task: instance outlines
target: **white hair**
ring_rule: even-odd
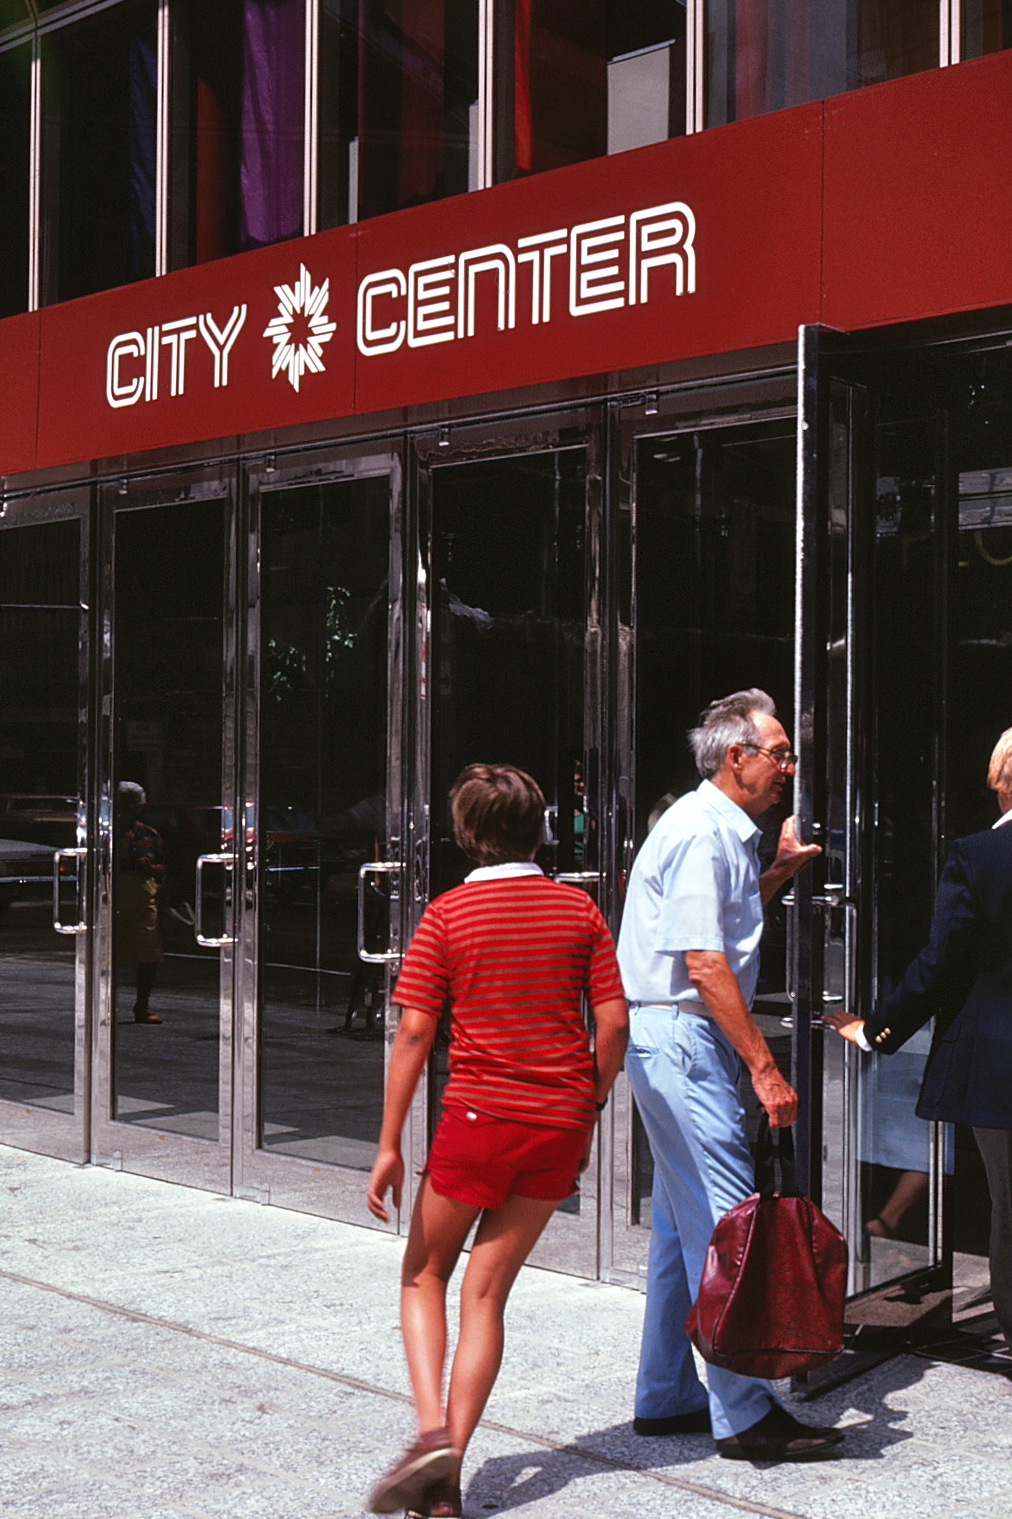
[[[759,712],[775,718],[777,709],[771,697],[759,688],[748,688],[713,702],[701,713],[698,726],[689,731],[688,738],[700,776],[710,778],[721,769],[728,749],[734,744],[760,746],[760,734],[752,715]]]

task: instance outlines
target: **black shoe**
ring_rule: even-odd
[[[157,1015],[147,1010],[139,1010],[135,1009],[133,1014],[135,1022],[146,1024],[161,1024],[163,1020]]]
[[[634,1432],[642,1436],[667,1436],[700,1433],[707,1434],[711,1433],[711,1421],[708,1407],[704,1407],[690,1412],[657,1419],[635,1417],[633,1423]]]
[[[715,1443],[719,1454],[728,1459],[759,1461],[794,1461],[818,1458],[840,1443],[845,1438],[845,1432],[838,1429],[806,1425],[778,1405],[774,1405],[763,1418],[746,1430],[730,1437],[716,1438]]]

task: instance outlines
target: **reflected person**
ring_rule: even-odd
[[[825,1021],[866,1052],[890,1054],[932,1018],[936,1020],[916,1110],[921,1119],[970,1124],[983,1159],[992,1202],[990,1253],[992,1297],[1002,1332],[1012,1350],[1012,727],[1001,735],[991,757],[986,783],[996,793],[1000,816],[991,828],[954,842],[940,879],[928,943],[907,969],[899,985],[864,1021],[843,1010],[826,1015]]]
[[[697,1373],[684,1319],[698,1290],[710,1237],[719,1217],[755,1190],[739,1084],[741,1062],[747,1067],[756,1095],[775,1127],[794,1124],[798,1097],[782,1075],[750,1010],[757,983],[764,904],[821,850],[798,841],[793,817],[784,822],[773,864],[760,877],[758,857],[759,818],[778,802],[796,761],[770,696],[751,688],[710,704],[689,737],[702,783],[662,812],[633,865],[617,950],[630,1007],[630,1036],[625,1065],[655,1163],[644,1327],[636,1389],[634,1431],[645,1436],[713,1431],[719,1453],[730,1459],[797,1460],[820,1454],[843,1439],[842,1431],[805,1425],[781,1406],[769,1382],[710,1365],[705,1388]]]
[[[146,794],[138,783],[124,781],[119,783],[116,796],[114,954],[118,966],[134,965],[136,969],[136,995],[132,1014],[137,1023],[160,1024],[163,1020],[150,1010],[149,1003],[159,965],[164,959],[159,913],[165,869],[162,841],[157,831],[139,820],[146,803]]]

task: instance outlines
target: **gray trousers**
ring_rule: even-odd
[[[992,1210],[989,1251],[992,1295],[995,1312],[1008,1345],[1012,1350],[1012,1130],[974,1127],[973,1132],[984,1163],[991,1198]]]

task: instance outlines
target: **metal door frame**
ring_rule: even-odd
[[[91,972],[92,1044],[91,1163],[227,1194],[232,1187],[233,942],[223,944],[219,951],[218,1139],[214,1141],[115,1120],[114,1111],[112,904],[115,701],[115,608],[112,603],[114,579],[115,519],[120,512],[164,507],[180,501],[221,500],[224,504],[222,614],[222,715],[221,806],[232,808],[233,818],[241,817],[236,777],[237,492],[234,465],[196,466],[104,483],[99,489],[96,510],[103,599],[98,609],[101,631],[95,660],[97,823],[95,838],[94,952]],[[233,882],[236,877],[239,828],[233,827]]]
[[[74,936],[74,1078],[73,1113],[66,1114],[20,1102],[0,1101],[0,1136],[4,1144],[80,1164],[87,1160],[90,1152],[90,1099],[91,1089],[89,975],[92,949],[91,904],[95,901],[94,814],[90,802],[90,781],[93,767],[92,734],[89,689],[91,651],[95,643],[90,572],[92,557],[92,489],[86,485],[20,497],[5,497],[0,515],[0,534],[25,526],[42,526],[50,522],[73,519],[79,522],[79,590],[80,608],[77,673],[78,705],[78,776],[79,786],[76,846],[79,851],[77,877],[78,929]]]
[[[315,1213],[396,1233],[397,1219],[385,1226],[368,1214],[365,1204],[365,1173],[270,1150],[260,1145],[260,1095],[259,896],[262,879],[257,819],[260,779],[260,635],[261,499],[266,495],[311,485],[365,478],[390,478],[390,534],[388,606],[387,773],[388,860],[404,866],[409,856],[404,829],[404,733],[409,714],[405,693],[404,516],[402,446],[399,439],[377,440],[253,460],[243,470],[245,545],[242,597],[243,614],[241,775],[251,847],[246,850],[238,911],[237,1031],[234,1078],[237,1097],[233,1124],[234,1195]],[[386,973],[384,1066],[397,1025],[388,995],[393,983],[392,965]],[[398,949],[404,929],[399,910],[395,910],[390,923],[391,949]],[[402,890],[392,896],[403,903],[407,893]],[[402,1211],[406,1231],[407,1201]]]
[[[858,1136],[860,1051],[823,1032],[817,1020],[823,1008],[827,970],[824,957],[829,914],[842,915],[842,996],[857,1012],[864,1012],[862,987],[870,986],[875,954],[873,922],[862,921],[874,899],[875,871],[870,846],[878,810],[871,756],[877,717],[868,700],[868,600],[871,590],[868,533],[873,530],[874,490],[869,497],[873,387],[866,366],[876,354],[865,339],[817,327],[799,329],[795,707],[799,761],[795,784],[795,808],[802,838],[821,840],[829,863],[832,840],[821,837],[830,749],[841,736],[830,732],[829,643],[845,662],[835,704],[843,703],[847,833],[831,869],[842,878],[818,889],[813,872],[801,872],[794,885],[793,979],[795,992],[794,1077],[802,1101],[798,1125],[799,1180],[841,1225],[851,1247],[850,1294],[881,1290],[887,1281],[872,1282],[863,1248]],[[928,1262],[897,1278],[932,1276],[933,1285],[952,1268],[942,1204],[943,1125],[935,1125],[929,1153]],[[834,1069],[838,1069],[841,1094],[840,1178],[832,1188],[822,1165],[826,1141],[824,1105]],[[846,603],[845,624],[829,626],[830,580]],[[833,393],[839,401],[843,421],[830,422]]]
[[[585,759],[597,754],[594,806],[601,823],[600,860],[600,906],[608,919],[614,890],[611,844],[612,744],[614,690],[608,679],[611,555],[609,536],[607,409],[599,403],[582,403],[526,415],[423,429],[412,435],[408,495],[408,541],[411,545],[415,597],[410,616],[411,640],[408,666],[419,676],[418,698],[413,705],[413,783],[408,803],[408,829],[414,863],[406,905],[405,943],[427,903],[429,890],[429,814],[432,779],[429,744],[434,709],[429,672],[432,668],[431,579],[433,556],[433,475],[439,471],[478,462],[515,459],[558,452],[583,451],[586,461],[587,586],[583,708]],[[609,1254],[611,1152],[609,1115],[606,1109],[583,1180],[580,1222],[592,1230],[593,1269],[580,1275],[599,1276],[602,1262]],[[423,1167],[429,1139],[429,1086],[427,1073],[414,1098],[410,1174]],[[553,1269],[571,1269],[559,1263],[550,1228],[531,1254],[530,1263]],[[402,1214],[405,1231],[413,1198],[406,1195]]]
[[[638,492],[637,454],[640,443],[653,439],[667,441],[681,435],[762,425],[795,417],[793,370],[723,377],[713,383],[618,398],[612,409],[610,460],[614,626],[610,630],[612,649],[614,777],[612,856],[616,871],[611,923],[616,934],[625,886],[637,850],[636,827],[637,626],[636,535]],[[610,1185],[601,1202],[610,1211],[601,1274],[604,1280],[645,1290],[650,1223],[639,1220],[633,1190],[636,1175],[635,1106],[624,1070],[618,1077],[605,1119],[609,1130]]]

